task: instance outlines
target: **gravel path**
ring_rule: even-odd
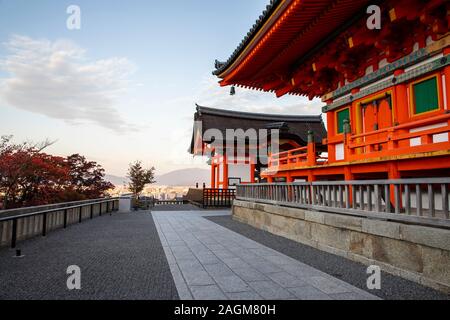
[[[270,233],[236,221],[229,216],[219,216],[217,217],[208,217],[207,219],[268,247],[328,274],[340,279],[360,289],[367,290],[366,284],[367,276],[366,271],[367,267],[363,265],[339,256],[327,253],[319,250]],[[406,299],[431,300],[438,299],[449,299],[450,297],[442,293],[407,280],[386,273],[382,273],[382,286],[381,290],[372,290],[369,292],[383,299],[405,300]]]
[[[12,258],[14,252],[7,248],[0,249],[0,299],[164,299],[178,299],[177,291],[151,214],[143,211],[137,213],[117,214],[110,216],[104,216],[72,226],[65,230],[59,230],[51,233],[45,238],[40,237],[17,244],[25,256],[21,258]],[[81,290],[68,291],[66,284],[67,278],[66,270],[69,265],[78,265],[81,269]]]

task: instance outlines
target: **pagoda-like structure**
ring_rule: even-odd
[[[330,180],[385,179],[450,176],[450,45],[449,22],[450,2],[443,0],[396,0],[374,1],[358,0],[273,0],[242,42],[226,62],[216,62],[215,74],[221,79],[219,84],[273,92],[279,97],[288,94],[311,98],[321,97],[324,104],[322,111],[326,114],[328,136],[320,141],[309,141],[309,144],[325,145],[329,154],[325,162],[313,147],[303,146],[271,155],[268,168],[260,174],[270,182],[281,182]]]

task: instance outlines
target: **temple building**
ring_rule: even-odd
[[[443,0],[397,0],[375,1],[380,12],[368,10],[373,1],[356,0],[273,0],[226,63],[217,61],[214,73],[220,80],[220,85],[273,92],[278,97],[288,94],[323,99],[328,135],[323,138],[321,128],[313,128],[315,139],[310,139],[308,145],[290,143],[282,153],[270,155],[268,169],[262,168],[261,177],[268,180],[292,182],[301,179],[309,181],[332,180],[389,179],[420,177],[450,177],[450,49],[449,18],[450,2]],[[238,125],[253,125],[252,120],[236,113]],[[328,158],[324,159],[316,149],[326,147]],[[373,24],[378,19],[380,28]]]
[[[211,188],[226,189],[240,183],[253,183],[262,181],[260,174],[262,170],[268,169],[268,161],[267,156],[272,149],[270,133],[277,130],[276,149],[282,152],[307,147],[308,140],[322,141],[326,136],[326,131],[321,115],[316,116],[306,115],[279,115],[243,112],[208,108],[197,105],[194,117],[194,127],[190,149],[190,153],[197,156],[209,155],[208,163],[211,167]],[[227,130],[239,130],[248,135],[240,137],[236,136],[227,137]],[[319,143],[315,148],[318,155],[327,149]],[[258,134],[253,139],[249,134],[249,129]],[[213,136],[208,135],[209,130],[216,130],[217,134]],[[267,136],[260,136],[261,131],[267,131]],[[227,151],[233,149],[232,154]],[[240,145],[242,150],[238,149]]]

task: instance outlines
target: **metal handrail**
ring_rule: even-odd
[[[34,211],[38,209],[43,209],[39,211],[42,211],[48,209],[59,208],[63,208],[66,206],[82,204],[87,203],[94,201],[101,201],[107,199],[111,199],[109,198],[98,198],[94,199],[89,199],[85,200],[73,201],[61,203],[56,203],[40,205],[39,206],[21,207],[17,208],[0,210],[0,216],[9,216],[17,212],[30,211]]]
[[[118,196],[114,198],[109,198],[98,200],[100,199],[81,201],[83,202],[76,205],[69,206],[65,206],[54,208],[46,209],[34,212],[20,214],[16,215],[1,217],[0,219],[0,223],[4,223],[12,221],[11,240],[11,248],[16,248],[17,236],[18,220],[38,216],[43,216],[42,223],[42,236],[46,236],[47,232],[47,215],[58,212],[62,212],[64,216],[63,217],[63,228],[67,228],[68,218],[68,211],[80,208],[79,213],[78,221],[80,224],[83,220],[83,207],[90,207],[90,219],[93,219],[94,215],[94,206],[100,204],[99,216],[103,215],[102,214],[102,203],[108,203],[106,211],[111,213],[118,210],[118,207],[116,207],[115,202],[119,200]],[[108,204],[112,203],[111,208]],[[30,207],[26,209],[33,209]]]
[[[0,222],[13,220],[16,219],[25,218],[33,216],[40,215],[47,213],[51,213],[66,210],[75,209],[80,207],[84,207],[88,205],[92,205],[115,201],[120,199],[118,198],[109,198],[105,200],[84,200],[83,199],[83,203],[77,205],[65,207],[61,207],[43,210],[29,213],[25,213],[17,215],[12,216],[0,217]],[[31,207],[26,207],[29,208],[33,208]]]

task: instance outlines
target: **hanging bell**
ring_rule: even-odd
[[[230,90],[230,95],[233,96],[236,94],[236,91],[234,86],[232,86]]]

